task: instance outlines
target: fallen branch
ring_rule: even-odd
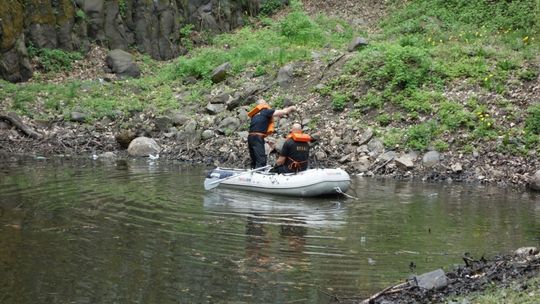
[[[390,162],[395,159],[393,158],[395,157],[392,157],[385,162],[379,166],[375,168],[372,172],[375,173],[380,169],[385,166]]]
[[[18,116],[18,115],[12,112],[6,115],[0,114],[0,119],[7,121],[20,130],[25,134],[35,139],[41,139],[43,136],[39,133],[33,130],[29,127],[24,124]]]
[[[376,293],[367,299],[364,300],[360,303],[363,304],[368,304],[375,300],[377,298],[386,293],[391,293],[393,289],[398,288],[396,289],[401,289],[409,284],[408,282],[404,282],[406,283],[402,283],[392,286],[388,287]]]

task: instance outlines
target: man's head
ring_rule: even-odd
[[[302,132],[302,128],[301,124],[297,123],[292,124],[291,133],[300,133]]]
[[[257,105],[261,105],[268,104],[263,98],[261,98],[257,101]]]

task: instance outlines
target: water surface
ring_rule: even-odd
[[[540,228],[540,197],[534,194],[509,191],[495,187],[483,187],[454,184],[430,184],[355,178],[351,193],[359,200],[341,198],[303,199],[263,195],[229,190],[205,192],[203,186],[205,168],[164,161],[125,161],[109,164],[91,161],[74,161],[60,159],[14,160],[0,162],[0,303],[330,303],[331,295],[350,296],[366,295],[410,276],[440,268],[451,270],[453,264],[462,262],[461,257],[465,251],[476,257],[505,253],[522,246],[539,246]]]

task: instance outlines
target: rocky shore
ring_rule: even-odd
[[[249,159],[246,140],[248,119],[247,114],[249,106],[241,106],[223,116],[202,113],[192,117],[180,111],[163,116],[156,116],[151,113],[140,113],[128,118],[105,119],[91,124],[75,122],[83,117],[84,113],[72,113],[71,121],[61,118],[43,121],[20,117],[14,113],[0,116],[0,154],[32,154],[37,156],[66,155],[100,158],[147,157],[154,154],[162,158],[226,167],[248,167]],[[522,157],[508,157],[486,149],[466,154],[452,151],[440,152],[433,150],[424,152],[388,150],[372,129],[355,127],[342,116],[331,113],[320,113],[310,117],[313,104],[306,103],[299,106],[306,132],[314,134],[318,141],[312,147],[311,167],[342,167],[351,174],[426,181],[450,182],[487,183],[508,187],[523,189],[528,186],[534,189],[540,189],[540,171],[534,170],[540,167],[538,156]],[[268,139],[280,145],[290,124],[302,118],[293,116],[278,121],[280,133]],[[207,108],[227,106],[223,103],[209,103]],[[274,161],[276,154],[270,153],[270,164]],[[228,101],[229,95],[215,98]],[[313,120],[318,120],[319,126],[313,127]],[[120,127],[127,124],[134,127],[124,129]]]

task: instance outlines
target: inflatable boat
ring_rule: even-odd
[[[206,190],[217,188],[223,188],[252,191],[270,194],[303,197],[310,197],[345,193],[349,188],[351,180],[347,172],[341,169],[310,169],[297,173],[283,174],[271,173],[260,169],[268,169],[262,168],[251,170],[217,168],[208,172],[204,184]]]

